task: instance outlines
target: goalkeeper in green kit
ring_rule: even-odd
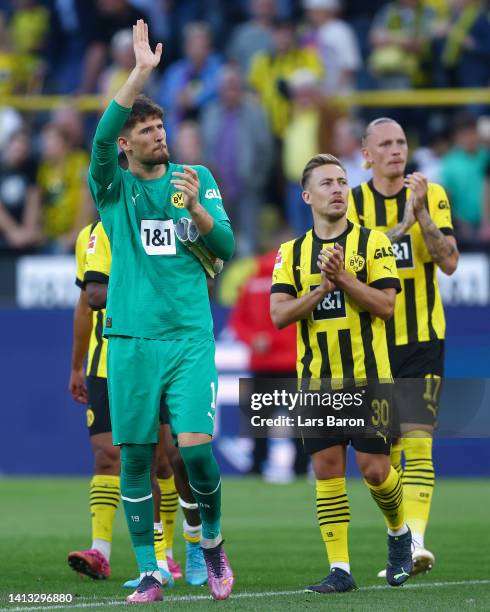
[[[214,359],[215,348],[205,269],[212,275],[220,262],[231,258],[234,248],[234,238],[217,186],[209,170],[201,165],[193,167],[170,163],[160,107],[140,93],[152,70],[158,65],[162,52],[161,42],[153,53],[148,42],[148,26],[141,20],[132,28],[136,66],[101,118],[94,138],[89,173],[89,186],[111,244],[112,260],[104,334],[108,339],[108,382],[113,439],[121,452],[121,495],[141,578],[138,588],[127,600],[131,603],[146,603],[162,599],[161,578],[155,557],[153,542],[153,506],[150,476],[153,455],[158,439],[160,398],[164,398],[169,414],[171,430],[177,441],[201,515],[202,525],[202,546],[207,568],[209,589],[214,599],[226,599],[231,593],[234,577],[224,549],[220,528],[221,482],[219,470],[211,448],[216,403],[217,375]],[[118,144],[128,158],[129,168],[126,172],[118,166]],[[175,232],[185,219],[185,232]]]

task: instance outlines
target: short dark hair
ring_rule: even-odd
[[[341,168],[345,172],[346,172],[345,168],[338,158],[330,154],[326,153],[322,153],[315,156],[309,160],[304,169],[301,180],[301,185],[304,190],[313,170],[324,165],[335,165]]]
[[[148,97],[144,95],[138,95],[135,100],[128,118],[121,131],[121,133],[127,133],[138,123],[153,118],[163,119],[164,112],[161,106],[154,102]]]

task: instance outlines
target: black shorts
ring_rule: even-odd
[[[87,408],[86,414],[87,418],[87,426],[89,430],[89,436],[102,433],[110,433],[112,429],[110,417],[107,378],[103,378],[94,376],[87,376],[87,382],[88,398],[89,402]],[[160,422],[163,424],[169,424],[168,410],[162,397],[160,407]]]
[[[362,412],[357,415],[363,417],[365,424],[358,433],[354,430],[338,428],[332,430],[330,435],[326,434],[319,437],[308,436],[302,434],[304,453],[311,454],[338,445],[351,445],[356,451],[374,454],[382,454],[389,455],[391,448],[391,438],[390,433],[393,426],[392,403],[393,385],[388,382],[369,381],[368,387],[346,387],[343,391],[352,394],[361,391],[364,398]],[[343,411],[341,416],[354,416],[354,414],[348,414]]]
[[[103,378],[94,376],[87,376],[88,404],[86,413],[87,419],[87,425],[90,436],[102,433],[110,433],[112,430],[110,415],[107,381],[107,378]]]
[[[343,445],[350,444],[356,451],[372,454],[379,454],[390,455],[391,445],[391,440],[388,436],[383,437],[369,438],[355,438],[347,439],[344,437],[343,436],[328,438],[303,438],[303,444],[304,452],[309,455],[337,445]]]
[[[394,401],[397,417],[400,423],[417,423],[434,426],[437,424],[437,417],[444,370],[444,341],[440,340],[425,342],[415,343],[399,346],[391,346],[389,350],[392,372],[395,379]]]

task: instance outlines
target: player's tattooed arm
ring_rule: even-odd
[[[444,273],[450,275],[456,270],[458,262],[459,256],[455,238],[452,236],[445,236],[435,224],[429,214],[428,210],[424,207],[415,214],[421,228],[423,237],[430,255],[433,260],[440,268]]]
[[[405,186],[411,190],[414,197],[414,204],[413,208],[415,217],[419,224],[428,250],[433,260],[445,274],[451,275],[456,269],[459,257],[455,238],[451,236],[445,236],[435,224],[430,215],[428,209],[427,197],[428,193],[428,182],[426,177],[420,173],[415,172],[406,176],[405,182]]]
[[[408,231],[412,227],[415,222],[414,205],[414,198],[410,198],[407,202],[405,206],[405,210],[404,215],[402,221],[393,228],[387,231],[386,234],[392,243],[396,242],[402,238]]]

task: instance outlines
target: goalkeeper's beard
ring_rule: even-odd
[[[169,155],[168,148],[160,152],[156,153],[151,157],[145,158],[139,160],[142,165],[147,166],[152,166],[164,164],[168,163],[169,159]]]

